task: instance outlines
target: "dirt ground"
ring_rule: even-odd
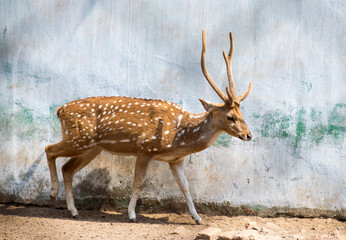
[[[233,231],[245,232],[250,230],[262,237],[265,237],[260,239],[345,239],[346,233],[346,223],[332,219],[327,219],[313,218],[309,219],[291,218],[267,218],[244,216],[233,217],[219,216],[208,216],[202,215],[203,221],[203,225],[196,225],[189,214],[163,214],[142,213],[138,214],[138,223],[132,223],[128,221],[126,210],[115,211],[97,210],[79,210],[80,217],[76,219],[72,218],[66,209],[34,206],[28,205],[0,204],[0,239],[119,239],[195,239],[200,232],[208,228],[219,228],[222,232]],[[245,237],[236,239],[250,239]]]

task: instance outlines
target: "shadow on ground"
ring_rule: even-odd
[[[73,218],[70,213],[66,208],[59,207],[51,208],[53,207],[21,204],[0,204],[0,215],[9,216],[20,216],[25,217],[44,218],[57,219],[79,221],[97,222],[118,223],[131,223],[128,218],[127,211],[125,209],[118,211],[89,210],[80,209],[78,218]],[[168,217],[161,217],[157,218],[153,215],[149,217],[144,214],[137,214],[137,222],[144,224],[164,224],[183,225],[187,225],[194,224],[194,221],[188,217],[186,218],[186,222],[178,223],[174,221],[170,221]],[[31,211],[34,207],[35,211]]]

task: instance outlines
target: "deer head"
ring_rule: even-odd
[[[214,103],[210,102],[200,99],[201,102],[206,111],[212,114],[215,127],[227,133],[232,136],[236,137],[244,141],[250,141],[252,137],[251,133],[243,119],[242,114],[240,110],[240,103],[249,95],[252,85],[251,81],[246,92],[242,95],[238,96],[236,92],[232,73],[231,64],[233,52],[233,37],[231,32],[229,33],[230,41],[230,49],[228,55],[223,50],[223,54],[226,65],[229,87],[226,87],[226,91],[227,95],[218,87],[207,71],[205,58],[206,54],[206,38],[204,28],[202,34],[202,48],[201,65],[203,73],[207,80],[211,86],[223,101],[223,103]]]

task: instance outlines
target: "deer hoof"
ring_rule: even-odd
[[[50,196],[50,200],[52,203],[55,202],[56,197]]]
[[[130,218],[130,222],[134,222],[133,223],[137,222],[137,219],[135,218]]]
[[[202,219],[201,217],[199,220],[195,220],[197,225],[202,225],[203,224]]]

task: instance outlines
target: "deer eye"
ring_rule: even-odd
[[[227,120],[235,122],[233,121],[235,121],[233,117],[229,116],[227,116]]]

